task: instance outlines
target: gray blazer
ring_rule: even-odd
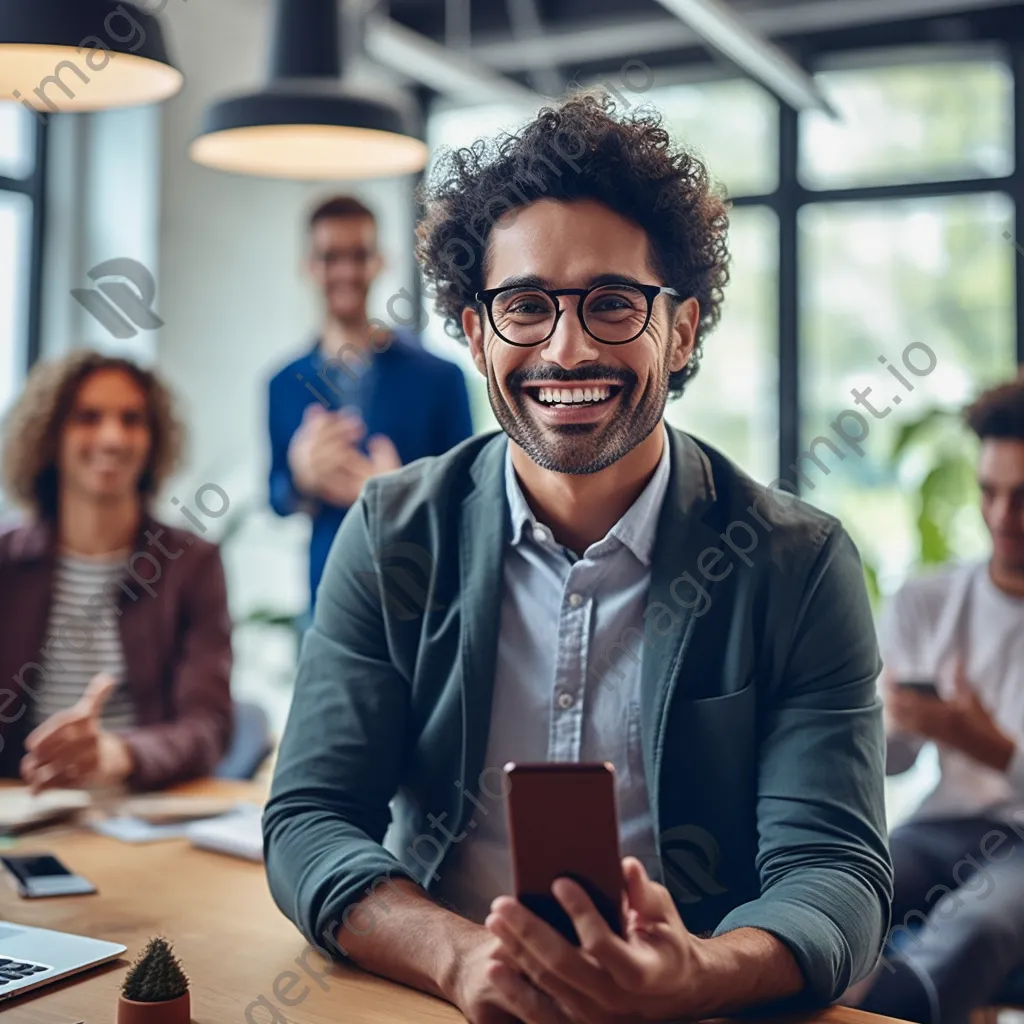
[[[888,927],[893,885],[884,814],[884,743],[876,681],[881,665],[858,552],[837,520],[787,494],[766,490],[705,443],[670,428],[672,475],[658,524],[646,625],[609,659],[642,656],[641,734],[653,816],[669,887],[688,929],[704,935],[752,925],[775,935],[789,945],[809,983],[801,1002],[820,1005],[836,998],[875,963]],[[326,949],[347,908],[398,876],[431,887],[452,840],[497,786],[485,763],[502,589],[503,553],[510,529],[503,479],[504,435],[492,433],[369,482],[335,538],[318,596],[314,623],[304,639],[292,705],[264,818],[267,874],[275,902],[313,944]],[[361,911],[350,926],[369,927]]]

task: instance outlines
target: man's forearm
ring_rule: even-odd
[[[380,887],[346,915],[348,923],[337,928],[333,936],[335,944],[363,969],[450,1001],[454,999],[458,967],[469,950],[488,938],[487,930],[435,904],[418,885],[406,879],[396,879],[386,887]]]
[[[756,928],[744,927],[701,942],[700,979],[696,987],[696,1004],[691,1003],[682,1009],[688,1016],[704,1018],[732,1014],[753,1006],[770,1003],[799,993],[805,988],[805,981],[795,959],[786,944],[769,933]]]
[[[982,728],[944,728],[941,735],[936,738],[940,744],[953,748],[970,757],[982,765],[999,772],[1006,772],[1016,751],[1016,742],[998,727],[995,722],[989,722]]]

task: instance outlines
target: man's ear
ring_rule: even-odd
[[[693,353],[700,316],[699,302],[692,297],[687,299],[678,306],[672,328],[670,342],[672,349],[669,358],[669,370],[674,373],[683,369],[688,363]]]
[[[462,310],[461,319],[462,329],[468,342],[473,361],[479,372],[486,378],[487,374],[483,350],[484,346],[483,329],[482,321],[479,313],[475,307],[467,306]]]

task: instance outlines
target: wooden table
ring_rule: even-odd
[[[191,981],[192,1018],[195,1024],[370,1024],[441,1024],[465,1020],[453,1007],[431,997],[338,964],[328,967],[277,909],[270,897],[262,865],[192,848],[184,839],[131,845],[89,832],[62,828],[22,836],[13,852],[50,851],[99,887],[98,895],[27,901],[0,886],[0,918],[127,944],[126,958],[0,1005],[0,1024],[113,1024],[119,987],[128,966],[150,937],[160,934],[172,941]],[[262,801],[262,789],[245,784],[210,781],[183,787],[178,791]],[[803,1024],[883,1024],[886,1019],[840,1007],[800,1019]]]

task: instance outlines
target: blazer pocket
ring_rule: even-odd
[[[724,785],[746,775],[755,758],[757,734],[757,689],[752,677],[742,689],[728,694],[692,699],[678,698],[674,701],[667,735],[679,750],[685,750],[692,770],[701,770],[702,777],[713,772]]]

